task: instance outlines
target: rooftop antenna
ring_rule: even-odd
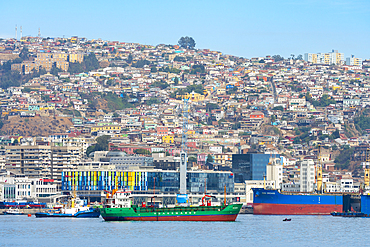
[[[15,27],[15,38],[17,41],[17,24]]]
[[[38,28],[38,37],[41,37],[40,28]]]
[[[22,26],[20,26],[20,39],[22,39]]]

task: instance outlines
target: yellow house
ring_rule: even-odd
[[[205,98],[205,96],[200,94],[196,93],[194,91],[190,93],[188,93],[185,95],[180,95],[177,97],[181,97],[183,99],[188,99],[194,102],[203,101]]]
[[[79,37],[71,37],[70,40],[71,43],[77,43],[77,38]]]
[[[168,136],[163,136],[162,138],[162,142],[165,143],[174,143],[174,137],[172,136],[166,135]]]

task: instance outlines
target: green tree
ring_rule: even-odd
[[[55,76],[58,76],[58,73],[64,71],[56,66],[56,62],[54,62],[50,71],[50,75],[51,74]]]
[[[331,139],[335,139],[340,138],[339,130],[337,130],[333,132],[330,136]]]
[[[208,103],[207,102],[206,107],[207,112],[210,112],[215,109],[219,109],[219,105],[214,103]]]
[[[135,63],[132,63],[132,66],[138,68],[142,68],[146,65],[148,65],[151,63],[147,60],[139,60]]]
[[[110,136],[106,135],[105,135],[98,137],[96,140],[97,142],[95,146],[95,151],[109,151],[108,148],[109,148],[109,144]]]
[[[130,63],[128,64],[132,63],[133,59],[133,57],[130,53],[127,59],[127,63]]]
[[[89,147],[88,148],[86,152],[87,157],[91,152],[100,151],[109,151],[109,142],[110,136],[106,135],[104,135],[97,138],[96,139],[96,144]]]
[[[277,106],[271,109],[273,110],[277,110],[284,111],[284,110],[283,106]]]
[[[134,152],[135,154],[150,155],[151,155],[151,152],[149,150],[145,149],[135,149]]]
[[[284,60],[284,57],[283,57],[279,55],[273,55],[272,57],[274,60],[276,62]]]
[[[191,37],[185,36],[187,37],[181,37],[178,42],[178,45],[183,48],[190,49],[194,49],[194,48],[196,44],[193,38]]]
[[[164,89],[170,86],[169,85],[167,82],[166,82],[162,80],[160,81],[156,81],[149,86],[152,87],[159,87],[160,89]]]
[[[29,52],[27,47],[23,47],[23,48],[20,53],[19,56],[22,60],[27,60],[29,57]]]
[[[212,162],[210,163],[214,162],[214,160],[211,154],[208,154],[207,158],[207,162]]]
[[[193,65],[190,73],[192,74],[196,74],[199,73],[203,74],[205,73],[205,69],[204,65],[200,64],[201,65]]]
[[[188,162],[191,163],[195,162],[196,163],[197,162],[197,158],[193,156],[191,156],[188,158]]]
[[[174,82],[175,85],[178,85],[179,79],[178,77],[175,77]]]

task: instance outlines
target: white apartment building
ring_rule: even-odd
[[[274,181],[275,189],[280,189],[283,181],[283,165],[282,167],[280,158],[271,158],[270,161],[266,167],[266,179],[269,181]]]
[[[310,192],[314,191],[315,177],[315,164],[313,160],[311,159],[306,159],[308,160],[303,160],[300,165],[300,191],[303,192]]]

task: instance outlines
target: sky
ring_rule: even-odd
[[[148,45],[167,44],[176,44],[181,36],[192,36],[196,43],[196,48],[216,50],[223,53],[247,58],[278,54],[285,57],[307,53],[329,52],[334,49],[344,53],[345,58],[351,55],[365,59],[370,59],[370,0],[231,0],[227,1],[209,0],[186,1],[170,0],[145,1],[141,0],[114,0],[102,1],[92,0],[88,1],[68,0],[59,1],[47,0],[14,0],[10,1],[0,0],[0,38],[15,38],[15,26],[18,25],[18,39],[20,36],[19,27],[22,26],[23,36],[37,36],[40,27],[42,37],[68,37],[75,36],[114,41],[139,43]]]

